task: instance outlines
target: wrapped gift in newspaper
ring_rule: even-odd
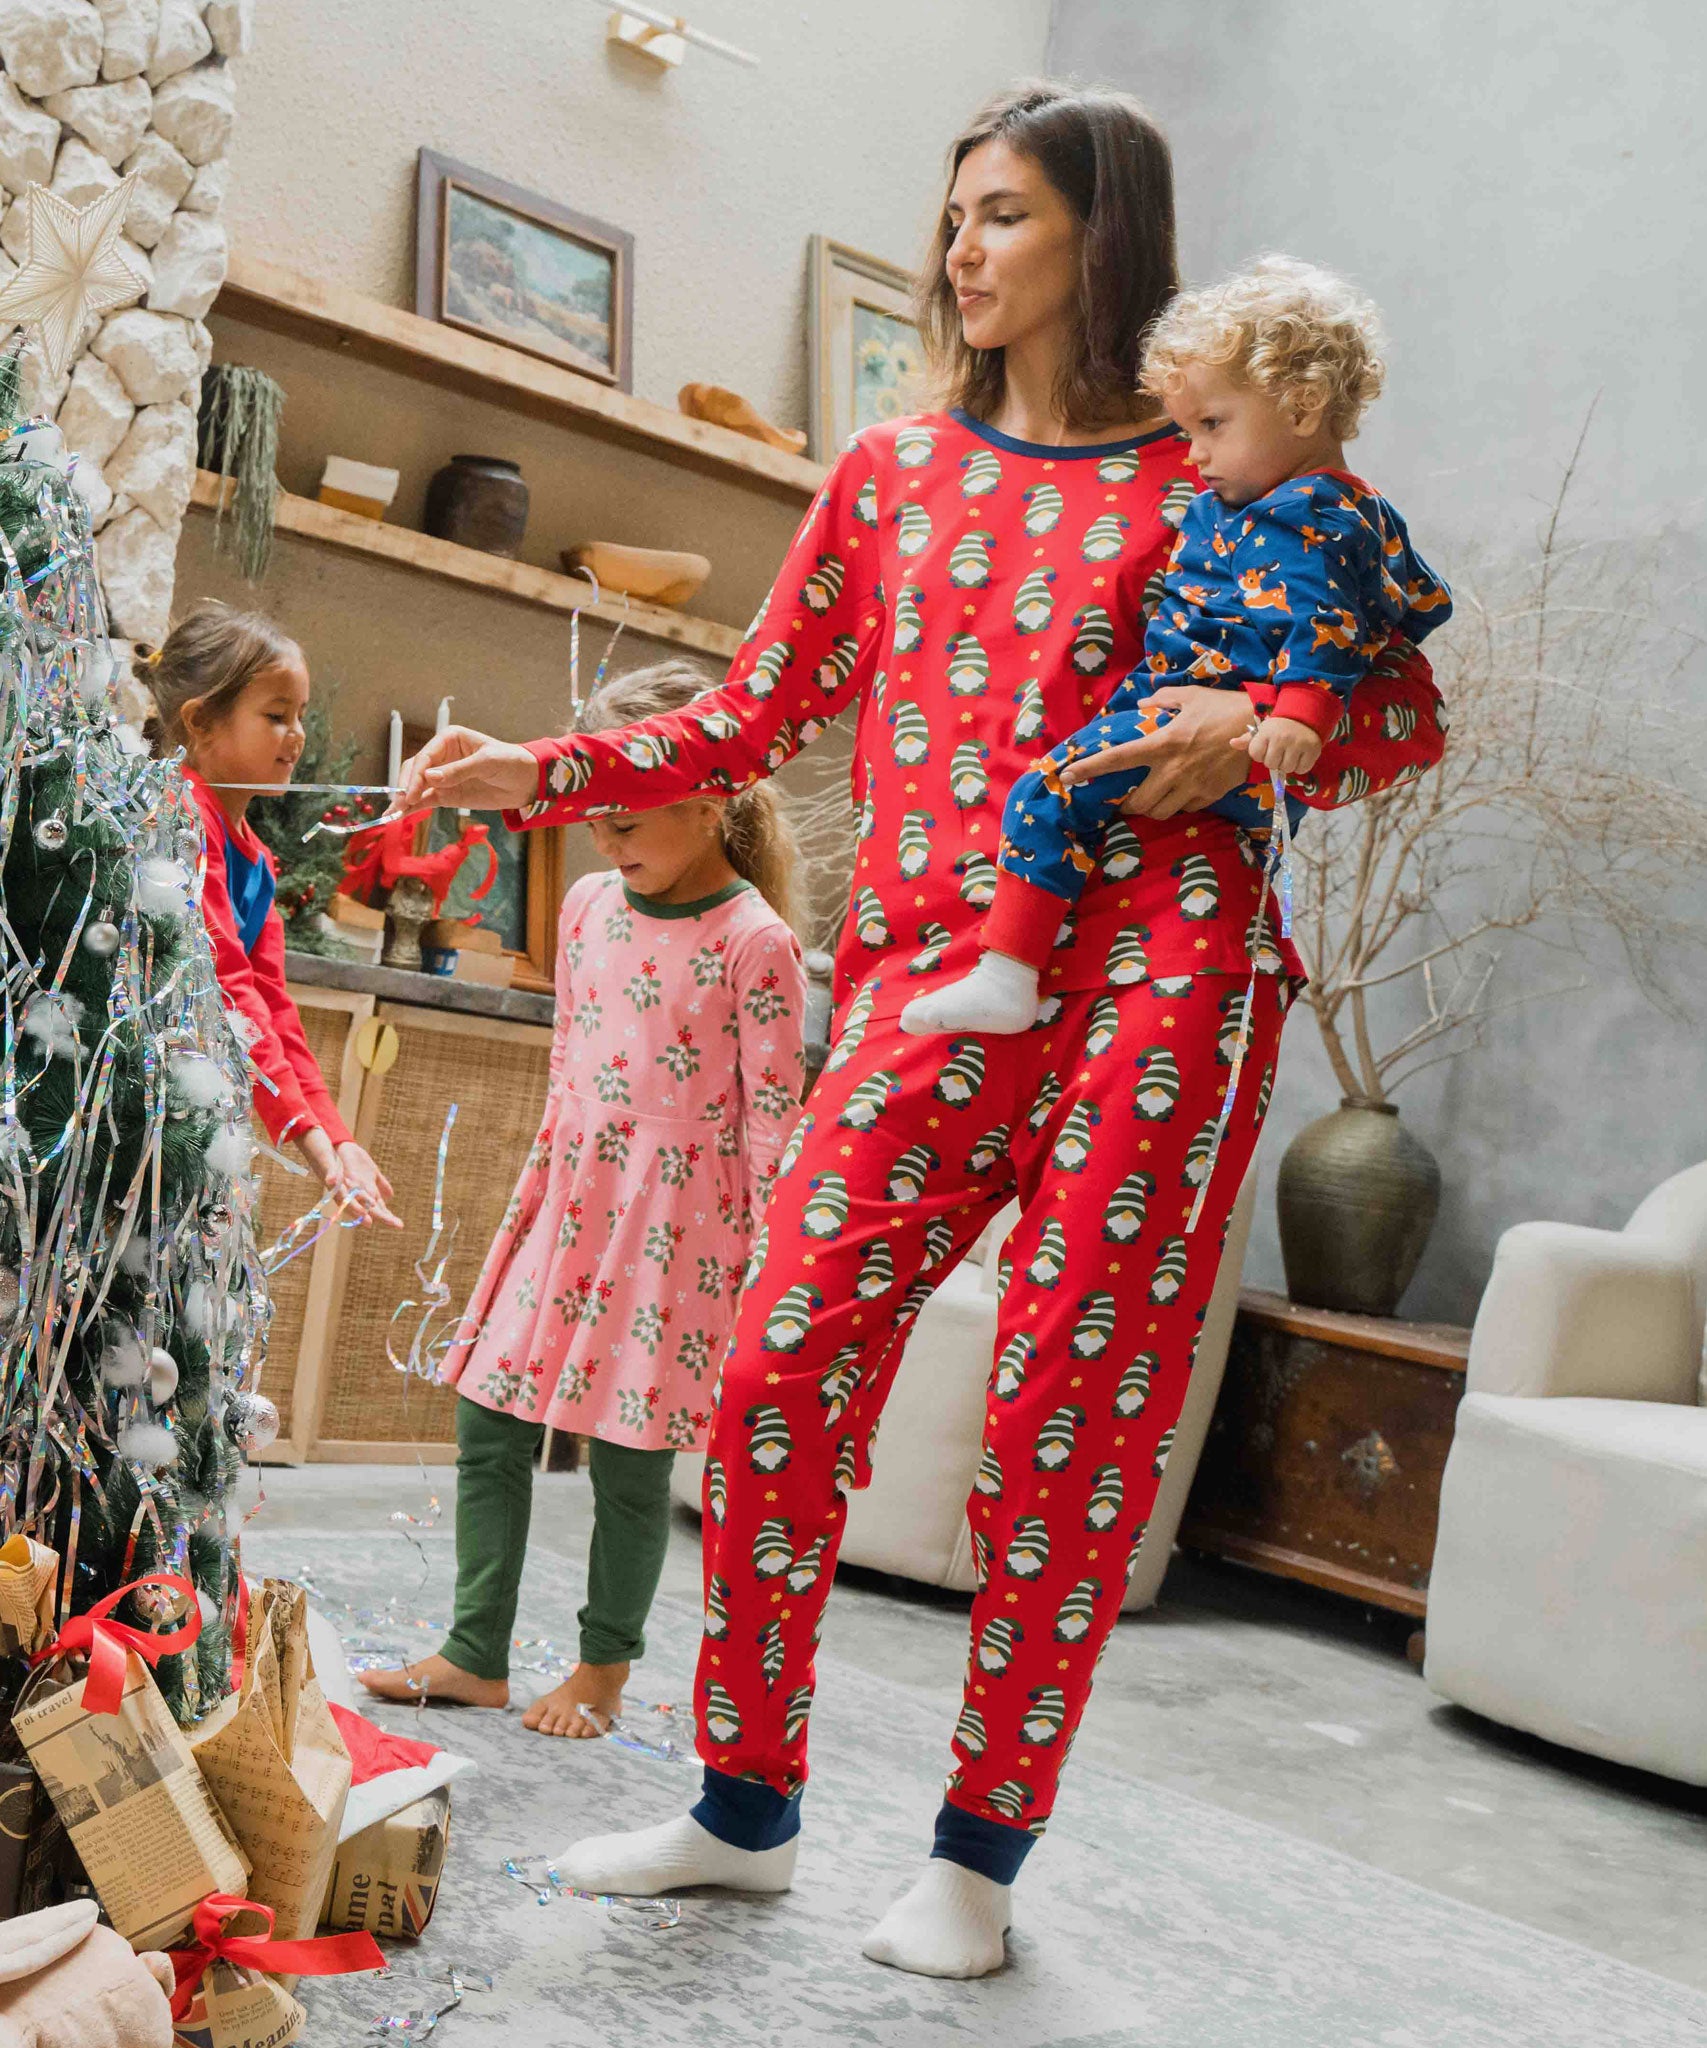
[[[162,1655],[188,1649],[202,1625],[193,1585],[174,1574],[150,1574],[67,1622],[54,1641],[36,1650],[36,1667],[12,1717],[12,1727],[46,1789],[111,1923],[137,1949],[166,1948],[185,1931],[199,1902],[213,1892],[242,1893],[250,1870],[148,1668]],[[114,1610],[139,1585],[162,1585],[185,1602],[184,1620],[174,1629],[155,1634],[114,1621]]]

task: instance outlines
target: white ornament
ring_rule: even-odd
[[[117,1441],[119,1453],[128,1460],[153,1469],[161,1469],[175,1464],[178,1454],[177,1441],[171,1429],[163,1424],[147,1423],[130,1423],[120,1430]]]
[[[81,936],[81,943],[85,951],[98,958],[109,958],[116,952],[122,941],[122,932],[117,925],[107,919],[94,920],[86,926]]]
[[[135,1333],[124,1332],[112,1339],[101,1354],[99,1361],[100,1376],[104,1384],[110,1387],[126,1389],[140,1385],[149,1372],[149,1355]]]
[[[192,878],[188,870],[178,861],[154,856],[141,862],[137,870],[135,893],[139,908],[148,916],[179,918],[187,916],[190,909]]]
[[[168,1063],[168,1081],[173,1092],[186,1104],[197,1109],[211,1109],[229,1094],[225,1076],[215,1062],[200,1053],[180,1053],[172,1056]]]
[[[150,1400],[156,1408],[163,1407],[175,1394],[179,1379],[178,1367],[171,1354],[160,1347],[155,1347],[152,1351],[147,1370],[147,1381]]]
[[[29,235],[29,259],[0,291],[0,322],[33,327],[50,371],[57,377],[65,368],[90,316],[134,301],[146,287],[119,249],[132,188],[128,178],[80,210],[40,185],[33,185],[25,197]]]
[[[49,1056],[68,1056],[76,1049],[78,1025],[81,1019],[81,1005],[72,997],[59,993],[43,993],[31,998],[21,1023],[24,1033],[37,1041]]]
[[[207,1164],[211,1170],[239,1180],[249,1173],[253,1147],[248,1128],[228,1122],[213,1138],[206,1153]]]

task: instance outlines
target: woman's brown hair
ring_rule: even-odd
[[[1083,90],[1047,81],[1019,85],[986,104],[949,147],[947,168],[950,188],[967,154],[995,139],[1033,160],[1075,211],[1083,227],[1078,294],[1078,352],[1062,371],[1054,398],[1066,424],[1082,429],[1130,415],[1139,385],[1141,337],[1178,288],[1172,161],[1166,138],[1137,101],[1113,90]],[[966,343],[945,259],[954,231],[944,209],[916,289],[916,310],[924,345],[945,402],[988,420],[1000,404],[1005,380],[1002,350],[976,350]]]
[[[206,723],[216,724],[231,713],[244,688],[259,672],[301,655],[299,647],[275,622],[260,612],[242,611],[213,600],[203,600],[175,625],[157,650],[142,642],[135,643],[136,675],[153,698],[156,714],[145,729],[157,755],[185,745],[190,737],[183,715],[186,704],[201,702]]]
[[[724,853],[737,874],[753,885],[790,927],[799,929],[796,877],[801,856],[787,817],[784,798],[769,780],[764,780],[723,801],[722,834]],[[687,660],[669,659],[613,678],[594,692],[580,709],[573,730],[584,733],[603,732],[678,711],[719,684]]]

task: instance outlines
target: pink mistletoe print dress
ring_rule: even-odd
[[[464,1339],[448,1353],[439,1377],[484,1407],[645,1449],[702,1449],[710,1421],[711,1391],[729,1333],[752,1233],[798,1111],[803,1072],[804,971],[794,934],[748,882],[693,903],[667,907],[630,894],[613,874],[580,879],[565,896],[559,924],[555,1033],[544,1117],[463,1318]]]

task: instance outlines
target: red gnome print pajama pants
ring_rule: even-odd
[[[1009,1238],[983,1454],[968,1507],[980,1580],[949,1801],[989,1820],[1040,1832],[1146,1523],[1180,1410],[1225,1231],[1267,1105],[1286,985],[1259,979],[1243,1076],[1196,1233],[1184,1226],[1207,1162],[1247,995],[1243,978],[1204,974],[1191,981],[1066,996],[1055,1020],[1021,1037],[930,1039],[902,1036],[888,1019],[847,1027],[789,1148],[755,1251],[721,1390],[706,1476],[706,1635],[700,1665],[701,1754],[715,1770],[791,1792],[803,1782],[815,1644],[845,1516],[845,1490],[868,1481],[870,1446],[913,1315],[1003,1205],[1018,1193],[1024,1212]]]

